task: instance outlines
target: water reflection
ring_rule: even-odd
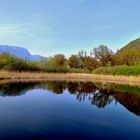
[[[17,96],[24,95],[28,90],[37,89],[49,90],[51,92],[57,94],[61,94],[65,91],[67,91],[71,94],[74,94],[76,97],[77,101],[81,102],[86,100],[87,99],[89,100],[91,104],[99,108],[104,108],[108,105],[113,101],[118,102],[121,104],[130,111],[137,115],[140,115],[140,88],[138,87],[130,86],[126,85],[110,84],[106,84],[87,82],[76,82],[56,81],[48,81],[46,82],[12,82],[11,84],[11,82],[4,84],[1,83],[0,86],[0,95],[4,97],[5,96]]]
[[[41,83],[37,82],[29,82],[31,83],[25,82],[11,82],[7,83],[3,83],[5,84],[1,83],[0,86],[0,95],[3,96],[17,96],[24,95],[28,90],[32,90],[33,89],[39,84]]]

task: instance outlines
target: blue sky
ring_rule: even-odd
[[[11,45],[22,46],[28,49],[31,53],[36,54],[40,54],[46,56],[53,55],[59,53],[64,53],[67,57],[71,54],[75,54],[81,49],[89,51],[94,47],[96,47],[101,44],[105,44],[106,45],[115,51],[117,48],[121,48],[130,41],[136,38],[140,37],[140,0],[0,0],[0,44],[6,44]]]

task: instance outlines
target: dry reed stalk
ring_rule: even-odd
[[[4,71],[0,71],[0,79],[3,80],[35,80],[58,80],[63,81],[61,80],[74,81],[91,81],[95,82],[112,83],[118,83],[127,84],[136,85],[140,85],[140,77],[130,76],[120,76],[102,75],[92,74],[74,73],[64,73],[66,74],[60,73],[52,73],[34,72],[16,72]]]

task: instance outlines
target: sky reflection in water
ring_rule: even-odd
[[[1,109],[0,118],[0,139],[11,139],[9,138],[18,139],[54,139],[58,138],[65,139],[123,139],[125,138],[130,139],[140,139],[139,128],[140,130],[140,117],[139,119],[140,111],[140,87],[133,87],[125,85],[109,84],[103,85],[99,83],[95,83],[89,82],[84,83],[82,82],[49,81],[47,82],[29,82],[31,83],[24,82],[0,84],[0,111]]]

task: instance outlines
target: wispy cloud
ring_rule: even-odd
[[[19,25],[14,25],[10,24],[12,25],[0,25],[0,37],[6,37],[16,35],[22,32],[23,32],[24,28],[23,29],[22,25],[17,24]]]
[[[3,36],[3,38],[8,37],[13,37],[17,36],[20,37],[21,35],[22,39],[24,37],[28,37],[35,36],[40,33],[44,31],[44,32],[48,29],[47,27],[49,26],[45,26],[46,22],[45,24],[44,18],[42,14],[34,14],[32,15],[31,15],[24,19],[24,20],[25,21],[20,23],[20,22],[12,24],[0,24],[0,35],[1,39]],[[45,28],[42,28],[43,27]]]

